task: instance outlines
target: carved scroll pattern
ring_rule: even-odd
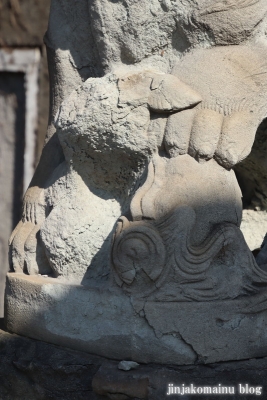
[[[193,207],[186,205],[180,205],[175,209],[158,219],[155,213],[143,202],[148,192],[153,193],[151,189],[156,178],[155,171],[158,162],[149,164],[147,181],[137,192],[132,202],[131,207],[133,222],[124,217],[120,218],[114,240],[112,258],[117,283],[127,291],[140,297],[158,292],[156,296],[162,291],[168,300],[170,286],[175,290],[171,293],[172,299],[187,301],[200,301],[232,299],[261,291],[260,287],[267,287],[267,273],[260,269],[249,250],[239,227],[232,223],[223,222],[215,225],[205,239],[199,244],[195,244],[193,235],[196,225],[196,213]],[[149,217],[145,214],[148,209],[150,213]],[[157,191],[152,196],[157,197]]]
[[[153,225],[140,222],[129,222],[124,216],[119,220],[113,250],[113,260],[115,267],[117,273],[122,282],[131,285],[135,279],[137,274],[142,270],[147,275],[152,282],[155,282],[160,276],[164,268],[166,255],[164,243],[158,231]]]

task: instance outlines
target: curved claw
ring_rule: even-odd
[[[40,231],[41,225],[35,225],[28,236],[25,242],[24,248],[25,252],[25,256],[24,263],[26,272],[30,275],[35,275],[40,274],[44,275],[52,273],[52,270],[45,254],[45,251],[41,243],[40,235]]]
[[[23,209],[22,220],[24,223],[27,222],[31,222],[35,224],[39,223],[40,224],[44,220],[45,214],[44,189],[34,186],[35,187],[30,187],[25,194],[23,202]]]
[[[18,231],[21,227],[23,225],[23,221],[22,220],[20,221],[19,222],[11,234],[11,235],[8,242],[9,246],[12,244],[14,238]]]
[[[26,223],[20,222],[17,227],[11,243],[11,254],[12,266],[15,272],[23,272],[25,257],[25,253],[24,246],[27,239],[33,229],[34,229],[35,225],[31,222],[24,222]]]

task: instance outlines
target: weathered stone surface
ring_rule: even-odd
[[[49,81],[47,59],[47,55],[45,45],[43,44],[41,53],[40,70],[39,81],[38,104],[38,124],[37,133],[36,156],[36,165],[38,164],[43,148],[46,135],[47,127],[49,112],[49,97],[50,93],[49,86]]]
[[[110,288],[107,284],[89,288],[61,283],[56,279],[37,277],[28,277],[22,274],[8,274],[8,283],[6,304],[7,308],[7,329],[22,335],[118,360],[132,360],[139,363],[147,363],[151,362],[177,365],[235,360],[267,355],[267,339],[265,327],[266,315],[266,304],[265,295],[255,296],[242,300],[197,302],[193,301],[177,301],[164,298],[164,293],[157,293],[153,296],[137,299],[126,296],[120,289]],[[187,321],[194,321],[194,330],[191,324]]]
[[[266,377],[267,359],[261,358],[236,362],[204,365],[196,365],[180,367],[156,365],[158,364],[139,365],[137,369],[129,371],[118,370],[118,361],[113,361],[76,351],[0,331],[0,398],[4,400],[81,400],[87,399],[92,400],[110,399],[117,400],[161,400],[179,396],[167,396],[168,386],[171,382],[176,386],[189,385],[205,387],[212,386],[235,387],[235,395],[226,396],[235,400],[242,398],[246,400],[256,397],[249,395],[239,395],[238,390],[239,384],[252,386],[261,390],[261,399],[266,395],[267,385]],[[190,396],[185,394],[182,398],[187,399],[203,399],[203,395],[194,395]],[[223,395],[213,396],[209,394],[208,399],[214,400]]]
[[[215,47],[210,49],[193,51],[183,57],[174,67],[172,73],[177,76],[201,94],[203,100],[200,104],[195,119],[192,119],[193,127],[192,135],[189,144],[189,153],[196,157],[207,159],[212,158],[215,154],[215,159],[226,168],[230,168],[247,157],[251,150],[258,126],[266,116],[266,104],[265,89],[267,82],[264,77],[266,72],[266,45],[263,41],[262,45],[241,45],[237,46]],[[215,146],[206,154],[206,146]],[[255,73],[255,64],[259,70]],[[213,117],[209,114],[214,110]],[[203,130],[208,131],[203,136]],[[243,134],[239,135],[242,129]]]
[[[156,362],[192,364],[196,357],[191,347],[180,338],[168,333],[161,338],[156,336],[153,329],[149,325],[144,317],[139,315],[135,310],[130,299],[119,290],[111,289],[106,285],[102,285],[97,288],[90,288],[59,283],[56,279],[36,277],[29,277],[17,274],[11,274],[7,294],[7,324],[8,330],[27,336],[57,344],[63,344],[72,348],[93,353],[120,360],[131,359],[137,362]],[[29,293],[31,298],[30,302],[26,299]],[[139,313],[143,314],[141,306]]]
[[[251,251],[260,249],[264,238],[267,231],[267,212],[265,211],[247,210],[243,210],[242,221],[240,228]]]
[[[52,91],[51,112],[47,140],[39,166],[24,200],[23,217],[10,239],[13,274],[9,276],[9,291],[7,295],[7,321],[10,330],[89,351],[119,359],[129,357],[138,362],[189,364],[196,361],[209,362],[257,356],[267,351],[265,328],[267,273],[262,262],[258,265],[243,237],[240,228],[242,213],[241,193],[233,168],[248,156],[252,148],[258,126],[267,115],[267,78],[266,3],[262,0],[191,1],[183,0],[176,2],[154,0],[117,2],[106,0],[81,1],[75,4],[68,0],[53,0],[47,38]],[[48,281],[38,275],[49,275]],[[201,331],[204,340],[197,338]],[[32,302],[27,301],[31,292]]]
[[[187,2],[180,5],[146,4],[141,7],[146,30],[139,24],[133,43],[132,28],[140,16],[140,7],[130,3],[116,4],[105,1],[95,1],[86,9],[83,1],[73,9],[70,4],[53,1],[46,42],[53,58],[50,62],[52,85],[54,91],[51,118],[55,117],[58,137],[65,157],[65,162],[56,168],[62,155],[58,149],[50,168],[40,165],[36,174],[44,177],[33,179],[41,190],[33,184],[25,198],[23,221],[28,221],[13,234],[12,254],[14,269],[19,271],[25,259],[27,273],[49,270],[57,276],[71,276],[77,280],[82,280],[89,264],[91,270],[102,269],[103,259],[108,259],[114,225],[121,214],[126,216],[135,205],[129,203],[137,188],[146,180],[146,167],[151,159],[157,160],[157,152],[161,152],[160,158],[167,163],[169,157],[179,160],[179,155],[187,152],[199,162],[199,173],[202,174],[201,163],[213,158],[227,170],[246,157],[250,151],[258,125],[265,116],[265,48],[261,25],[254,29],[257,41],[252,36],[249,42],[243,41],[252,34],[251,19],[259,23],[267,12],[260,1],[219,4],[210,2],[191,5]],[[199,225],[196,229],[193,242],[198,244],[207,239],[215,225],[226,221],[238,226],[240,222],[240,211],[237,206],[239,194],[233,179],[232,186],[223,202],[229,203],[229,211],[219,219],[209,221],[205,215],[196,214]],[[159,56],[151,47],[152,42],[143,40],[148,36],[148,28],[155,27],[158,19],[165,15],[154,34],[153,43],[158,40],[165,53]],[[187,52],[181,48],[179,53],[168,35],[169,31],[181,36],[177,23],[187,37]],[[207,23],[206,18],[210,19],[210,27],[216,40],[203,47],[198,31]],[[107,223],[103,224],[100,217],[89,212],[87,222],[80,223],[78,215],[90,207],[103,209],[102,215]],[[229,16],[248,8],[250,17],[242,16],[244,26],[229,24]],[[223,22],[225,31],[232,33],[227,46],[221,47],[217,29]],[[176,197],[171,207],[166,200],[158,205],[162,216],[181,204]],[[218,193],[224,192],[225,185],[208,173],[206,177]],[[150,198],[150,209],[141,218],[151,218],[154,191],[153,184],[145,198]],[[189,165],[185,170],[185,180],[194,184]],[[38,257],[40,266],[34,259],[36,244],[40,255],[45,249],[46,257]],[[165,179],[159,168],[154,179],[156,183]],[[179,120],[172,115],[168,122],[167,112],[179,111]],[[101,35],[99,20],[103,21],[105,34]],[[195,188],[193,197],[201,195],[202,191]],[[189,14],[192,18],[189,26],[184,28]],[[165,170],[172,173],[172,160]],[[245,138],[239,136],[240,128],[246,132]],[[70,36],[70,28],[75,28],[75,36]],[[63,220],[68,221],[66,228],[61,226]],[[191,193],[184,189],[185,196],[191,197]],[[95,77],[111,70],[102,78]],[[91,49],[90,53],[83,50],[86,46]],[[86,82],[79,86],[84,78],[89,76]],[[64,196],[70,198],[67,207]],[[215,204],[215,214],[221,208]],[[122,16],[128,15],[126,25]],[[245,37],[239,30],[246,29]],[[126,54],[129,66],[125,67]],[[56,29],[61,20],[61,30]],[[85,242],[90,243],[85,251]],[[255,74],[255,63],[259,67]],[[97,51],[93,40],[98,43]],[[75,11],[71,20],[70,12]],[[60,111],[56,113],[62,100]]]
[[[92,390],[92,379],[103,361],[101,358],[51,345],[40,341],[36,341],[13,335],[0,330],[0,399],[5,400],[42,400],[53,399],[72,400],[97,399]]]

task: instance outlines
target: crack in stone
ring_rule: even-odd
[[[182,341],[188,346],[190,347],[190,348],[193,352],[196,358],[195,360],[195,364],[197,364],[200,358],[199,354],[197,352],[194,348],[192,344],[188,342],[180,332],[177,332],[177,333]]]

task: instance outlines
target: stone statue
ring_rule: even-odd
[[[13,272],[9,274],[10,288],[7,297],[10,330],[55,342],[60,335],[68,345],[83,349],[116,358],[129,356],[136,361],[189,364],[196,361],[206,362],[255,357],[266,347],[264,316],[266,312],[267,271],[261,266],[267,263],[261,255],[259,266],[248,247],[240,230],[242,211],[242,195],[232,168],[250,154],[258,126],[267,116],[267,55],[266,22],[267,5],[265,0],[161,0],[127,1],[95,0],[73,5],[71,1],[53,0],[46,42],[49,58],[51,89],[51,114],[47,139],[38,168],[24,199],[23,218],[9,239]],[[58,321],[51,324],[44,322],[42,334],[15,322],[18,287],[16,276],[30,285],[58,285],[61,298],[69,297],[74,315],[81,303],[91,302],[100,314],[97,324],[102,345],[98,348],[90,323],[93,311],[87,311],[88,322],[82,336],[65,333],[59,321],[59,298],[47,289],[56,305],[45,319]],[[119,308],[125,303],[125,309],[118,311],[124,322],[116,322],[117,315],[105,302]],[[250,347],[245,338],[252,334],[254,323],[263,328],[254,335]],[[203,324],[208,327],[202,343],[198,341],[198,330],[203,331]],[[118,351],[118,344],[112,342],[112,335],[125,340]],[[48,305],[49,301],[40,294],[34,301]],[[142,352],[140,342],[150,343],[151,349]],[[131,327],[129,331],[123,328],[126,319]],[[112,333],[105,332],[108,319]]]

